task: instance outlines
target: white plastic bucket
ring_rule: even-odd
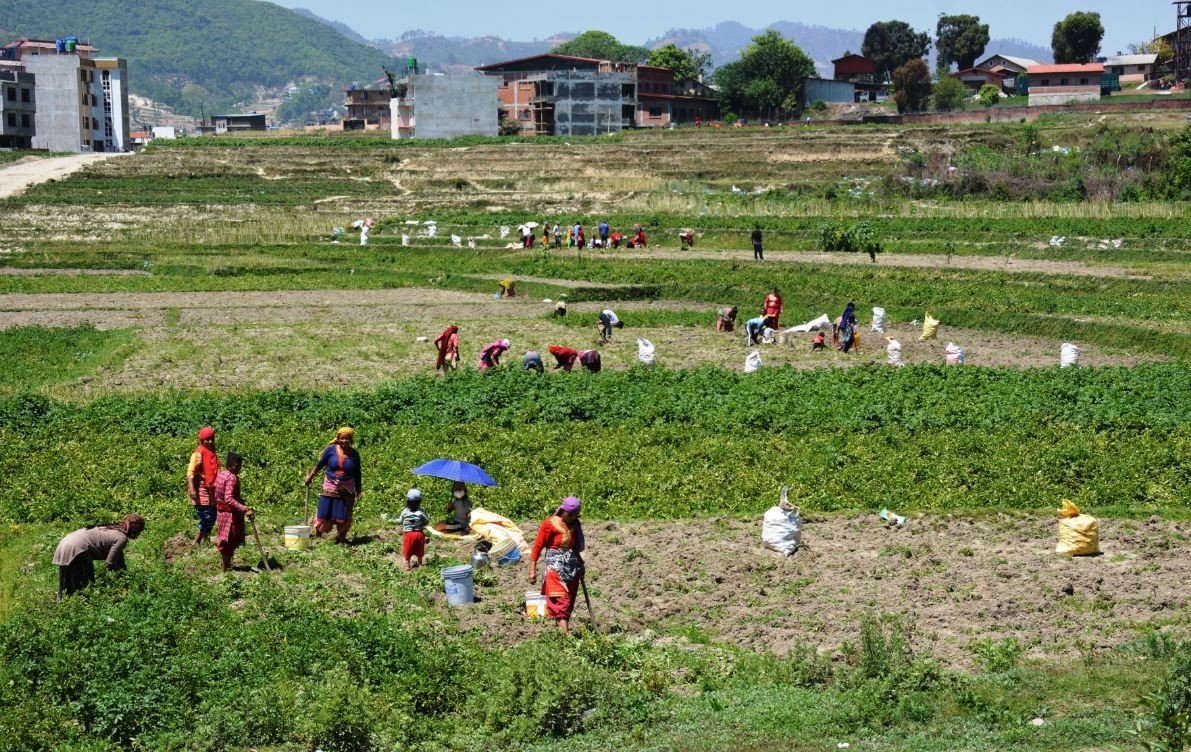
[[[546,617],[546,596],[537,591],[525,591],[525,608],[526,616],[531,619],[540,619]]]
[[[446,596],[449,605],[454,606],[470,605],[474,600],[473,568],[469,565],[459,565],[445,568],[441,572]]]
[[[288,550],[306,550],[310,548],[311,527],[306,525],[295,525],[284,527],[284,547]]]

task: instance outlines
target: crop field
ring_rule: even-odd
[[[0,475],[0,752],[11,750],[676,750],[1038,750],[1179,749],[1190,733],[1191,626],[1186,588],[1191,560],[1191,203],[1173,196],[1183,122],[1175,115],[1085,113],[1014,125],[814,127],[624,133],[613,137],[392,142],[369,136],[212,137],[164,143],[26,188],[0,203]],[[568,493],[583,498],[591,610],[580,602],[571,637],[524,615],[525,563],[475,573],[476,603],[449,608],[438,570],[469,559],[468,544],[431,538],[426,568],[402,572],[400,516],[406,489],[420,483],[432,518],[443,518],[450,483],[410,475],[409,469],[438,456],[480,464],[501,486],[475,489],[472,501],[533,531]],[[195,525],[182,480],[198,427],[216,426],[219,448],[246,456],[241,479],[274,571],[263,573],[251,536],[226,575],[213,547],[191,545]],[[346,546],[319,539],[308,552],[283,549],[282,528],[303,521],[303,476],[340,424],[357,429],[365,487]],[[128,545],[128,572],[101,571],[92,588],[56,603],[53,549],[65,533],[136,511],[149,519],[145,534]],[[741,325],[775,286],[784,296],[783,328],[857,305],[859,348],[812,353],[807,333],[757,347],[714,327],[718,308],[739,306]],[[640,222],[648,248],[606,249],[517,245],[518,225],[582,222],[590,238],[601,219],[621,233]],[[762,546],[759,523],[784,484],[803,514],[803,546],[788,559]],[[1054,511],[1065,498],[1100,519],[1100,556],[1056,556]],[[602,350],[602,373],[522,371],[521,353],[554,345]],[[462,371],[437,376],[432,340],[451,323],[460,326]],[[839,227],[877,239],[877,254],[825,251],[823,238]],[[500,368],[478,371],[479,348],[498,337],[513,342]],[[599,345],[596,315],[610,306],[626,324]],[[1059,368],[1062,343],[1079,345],[1080,368]],[[657,366],[638,363],[638,336],[657,346]],[[905,368],[887,364],[886,336],[902,343]],[[351,224],[368,216],[377,222],[365,247]],[[941,321],[937,339],[919,341],[926,313]],[[748,234],[760,226],[766,260],[754,261]],[[515,298],[494,298],[498,280],[517,279]],[[964,348],[964,365],[945,365],[947,343]],[[869,328],[875,306],[887,310],[887,331]],[[877,518],[883,508],[905,516],[902,526]],[[696,247],[682,250],[677,233],[690,228]],[[764,367],[742,372],[753,349]]]

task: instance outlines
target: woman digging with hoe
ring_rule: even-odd
[[[536,583],[537,563],[544,550],[546,571],[541,592],[547,598],[547,617],[557,620],[560,631],[565,635],[569,630],[569,624],[578,590],[585,573],[585,565],[580,555],[585,549],[585,541],[580,518],[581,501],[576,497],[567,496],[553,514],[542,522],[531,551],[528,577],[531,584]]]

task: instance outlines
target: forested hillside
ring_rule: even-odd
[[[316,79],[337,88],[352,80],[371,80],[383,75],[381,67],[392,60],[378,50],[347,39],[330,26],[274,4],[257,0],[205,0],[201,3],[178,0],[6,0],[0,6],[0,31],[4,38],[27,37],[54,39],[72,34],[97,46],[103,54],[128,58],[132,91],[195,115],[203,106],[207,112],[254,100],[258,87],[275,89],[304,78]]]

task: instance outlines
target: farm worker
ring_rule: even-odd
[[[500,298],[515,297],[515,280],[512,278],[506,278],[499,281],[499,290],[498,295]]]
[[[608,243],[610,229],[607,220],[602,220],[598,227],[599,236],[603,246],[606,247]]]
[[[553,227],[554,247],[557,249],[561,249],[562,245],[561,234],[561,229],[558,223],[556,222]]]
[[[552,370],[557,370],[561,368],[565,371],[570,372],[579,356],[579,352],[572,348],[568,348],[555,345],[551,345],[548,350],[551,355],[553,355],[557,363]]]
[[[694,247],[695,239],[693,231],[689,229],[684,229],[679,233],[681,248],[684,250]]]
[[[755,260],[763,260],[762,233],[760,226],[757,224],[751,234],[751,239],[753,246]]]
[[[124,549],[129,540],[136,539],[145,527],[145,518],[136,514],[128,514],[118,523],[79,529],[65,536],[59,543],[54,552],[53,563],[59,567],[59,577],[58,598],[74,593],[92,583],[95,578],[94,561],[103,559],[109,570],[125,569]]]
[[[746,346],[751,346],[755,344],[760,343],[764,335],[764,330],[768,328],[772,328],[772,319],[766,316],[760,316],[748,320],[746,323]]]
[[[436,370],[443,370],[444,374],[457,369],[460,358],[459,349],[458,326],[450,325],[433,341],[439,350],[436,363]]]
[[[354,448],[355,430],[347,425],[337,430],[335,439],[323,451],[317,463],[305,476],[305,485],[309,487],[316,473],[326,468],[313,525],[317,537],[329,532],[333,524],[337,531],[336,543],[346,542],[346,535],[351,525],[355,503],[362,497],[362,477],[360,456]]]
[[[614,248],[619,249],[623,240],[623,235],[620,233],[611,233],[610,238],[611,247]]]
[[[812,352],[819,352],[823,350],[825,346],[825,334],[821,331],[815,333],[815,335],[812,340]]]
[[[482,372],[499,365],[499,359],[502,354],[512,346],[508,339],[498,339],[485,347],[481,352],[479,362],[479,367]]]
[[[452,490],[452,497],[447,506],[447,515],[453,515],[452,520],[445,527],[445,531],[465,533],[470,529],[470,516],[472,509],[472,504],[468,496],[466,484],[455,480]]]
[[[545,554],[545,573],[541,593],[546,596],[548,617],[556,620],[562,633],[567,634],[580,582],[585,575],[585,566],[581,554],[585,549],[585,540],[580,518],[581,501],[576,497],[567,496],[553,514],[542,522],[531,550],[528,576],[530,584],[536,584],[538,560]]]
[[[592,349],[579,352],[578,358],[579,362],[584,369],[592,373],[599,373],[602,367],[600,351]]]
[[[240,494],[240,484],[238,476],[242,466],[242,457],[238,453],[229,452],[226,459],[226,468],[220,472],[215,482],[215,495],[217,515],[216,547],[221,555],[221,571],[226,572],[231,566],[235,550],[245,542],[245,516],[250,518],[255,514],[243,501]]]
[[[527,351],[523,357],[523,370],[533,370],[540,374],[544,373],[544,365],[540,354],[536,351]]]
[[[604,344],[610,341],[613,328],[623,328],[623,323],[612,309],[605,309],[598,315],[597,331],[600,336],[600,343]]]
[[[215,502],[213,491],[215,481],[220,469],[219,461],[215,451],[215,429],[207,425],[198,432],[199,444],[192,453],[187,470],[187,491],[194,508],[196,518],[198,522],[198,531],[194,540],[195,545],[207,540],[214,526],[216,517]]]
[[[551,315],[554,318],[565,317],[567,312],[567,304],[565,300],[560,299],[555,304]]]
[[[720,308],[717,314],[716,327],[716,331],[733,332],[738,311],[738,307],[732,306]]]
[[[647,241],[645,232],[640,224],[636,224],[634,227],[635,233],[633,237],[628,243],[628,247],[632,248],[641,247],[647,247]]]
[[[772,328],[779,328],[780,315],[783,307],[783,301],[779,289],[775,287],[771,293],[767,296],[763,304],[762,313],[767,316],[773,319]]]
[[[425,554],[425,535],[424,530],[430,523],[429,517],[425,511],[421,509],[422,493],[418,488],[412,488],[407,493],[407,503],[400,516],[400,521],[403,533],[403,571],[408,571],[419,566],[423,563]],[[415,558],[417,563],[412,563]]]
[[[855,303],[850,300],[841,316],[833,325],[833,344],[841,351],[847,353],[852,347],[855,341],[857,320],[855,314]]]

